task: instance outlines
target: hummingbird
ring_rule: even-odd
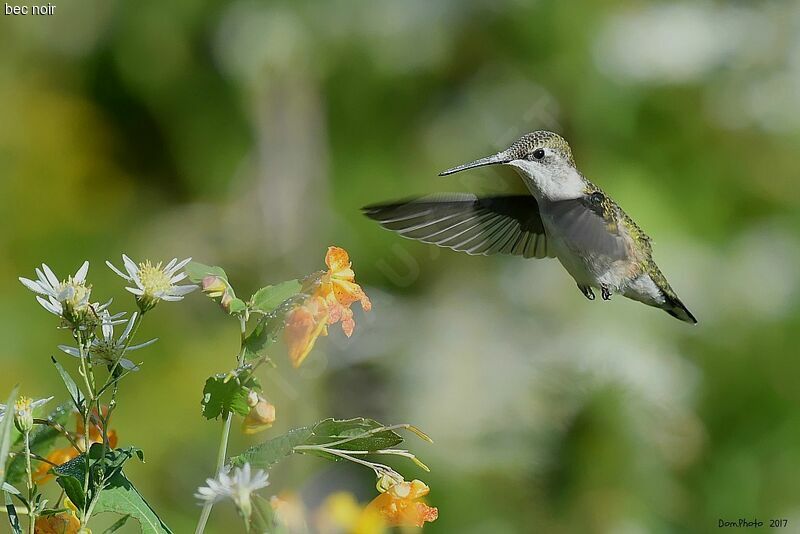
[[[614,293],[663,310],[682,321],[696,325],[696,319],[678,297],[652,258],[652,241],[616,202],[577,169],[569,143],[559,135],[550,131],[538,130],[524,135],[504,150],[492,155],[442,171],[440,177],[488,165],[508,165],[519,174],[530,194],[479,197],[469,193],[445,193],[402,201],[367,206],[362,209],[366,216],[404,237],[475,255],[509,254],[529,258],[556,258],[575,281],[580,292],[589,300],[595,300],[594,289],[599,290],[603,300],[610,300]]]

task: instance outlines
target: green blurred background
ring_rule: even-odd
[[[387,422],[414,422],[431,434],[436,444],[411,443],[433,472],[398,463],[405,476],[424,478],[441,515],[429,532],[705,532],[724,520],[787,518],[789,531],[800,531],[800,361],[798,353],[800,274],[800,2],[494,1],[375,1],[262,2],[63,0],[52,17],[0,17],[0,282],[1,392],[20,382],[28,395],[64,394],[48,358],[67,337],[17,280],[43,261],[64,277],[88,259],[96,298],[115,297],[115,310],[132,309],[133,301],[103,262],[124,254],[155,259],[187,256],[226,267],[239,293],[319,269],[329,243],[347,248],[375,307],[370,314],[356,313],[356,333],[349,341],[335,328],[297,372],[277,349],[278,370],[263,376],[267,393],[278,408],[278,425],[255,438],[234,435],[231,451],[326,416],[372,416]],[[513,173],[491,168],[439,179],[438,170],[500,150],[526,131],[552,129],[568,138],[581,171],[607,191],[654,237],[656,259],[700,324],[693,328],[627,299],[587,302],[557,262],[462,255],[399,239],[359,215],[363,204],[437,191],[507,192],[520,186]],[[143,370],[124,385],[115,418],[121,444],[142,446],[148,463],[129,467],[131,477],[176,532],[190,532],[200,511],[191,495],[212,469],[221,424],[202,420],[199,403],[205,377],[232,367],[238,341],[237,326],[204,297],[192,294],[184,303],[159,305],[140,332],[161,342],[141,352]],[[311,508],[336,488],[355,491],[363,501],[375,494],[370,472],[296,456],[274,470],[269,493],[297,491]],[[213,511],[209,532],[222,532],[237,519],[230,505]]]

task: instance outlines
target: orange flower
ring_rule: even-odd
[[[37,517],[35,524],[35,534],[77,534],[80,530],[80,522],[76,515],[77,508],[65,497],[64,504],[70,510],[56,515],[44,517]]]
[[[431,491],[428,486],[421,481],[415,480],[411,482],[404,481],[393,485],[385,492],[379,495],[368,505],[367,509],[377,510],[389,526],[411,526],[422,527],[425,522],[432,522],[438,518],[438,508],[430,507],[420,500]]]
[[[355,275],[347,252],[342,248],[331,246],[327,251],[325,260],[328,270],[313,280],[311,293],[307,299],[288,313],[285,334],[291,361],[296,368],[300,365],[313,347],[316,340],[320,335],[327,335],[327,326],[341,322],[345,335],[351,337],[355,326],[351,305],[357,301],[361,303],[362,309],[368,312],[371,308],[371,302],[361,287],[354,282]]]
[[[49,463],[43,461],[32,475],[33,480],[38,484],[42,484],[47,482],[54,477],[49,472],[52,466],[51,464],[61,465],[79,456],[86,448],[84,444],[85,440],[85,428],[82,417],[76,413],[76,432],[73,436],[80,450],[71,445],[51,451],[46,457]],[[102,443],[103,439],[102,432],[96,412],[91,417],[91,425],[89,429],[89,445],[96,443]],[[109,429],[108,434],[109,445],[112,449],[116,447],[118,440],[116,431],[113,429]],[[103,407],[103,413],[107,415],[107,407]]]
[[[306,302],[290,311],[288,315],[284,335],[288,346],[290,359],[294,367],[299,367],[312,349],[317,338],[321,335],[327,335],[327,323],[329,315],[329,311],[324,299],[318,296],[312,296]]]

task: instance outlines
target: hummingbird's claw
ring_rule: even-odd
[[[588,300],[595,300],[595,295],[591,287],[578,284],[579,289]]]
[[[609,288],[607,286],[603,285],[602,287],[601,285],[601,291],[602,299],[607,301],[611,299],[611,292]]]

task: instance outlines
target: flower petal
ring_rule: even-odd
[[[73,279],[75,282],[80,283],[84,282],[89,268],[89,264],[88,260],[83,263],[74,276]]]

